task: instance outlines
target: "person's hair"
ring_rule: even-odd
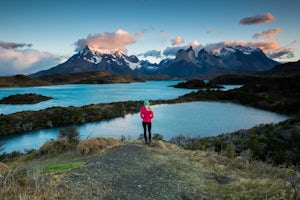
[[[144,102],[144,106],[149,106],[150,104],[149,105],[149,100],[145,99]]]

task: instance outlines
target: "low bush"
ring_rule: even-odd
[[[67,151],[75,148],[75,145],[71,143],[65,138],[59,138],[59,139],[52,141],[47,142],[40,147],[36,153],[37,156],[54,156],[60,153],[65,152]]]
[[[0,180],[5,177],[9,174],[11,170],[10,169],[7,165],[1,162],[0,163]]]
[[[163,135],[159,134],[160,133],[157,133],[153,134],[153,135],[152,139],[157,141],[162,140],[163,140]]]
[[[73,142],[78,142],[79,140],[79,135],[80,135],[76,128],[77,127],[72,126],[74,127],[67,127],[63,129],[59,130],[59,138],[66,138],[68,141]]]
[[[96,137],[98,138],[93,138],[85,140],[80,141],[76,148],[77,155],[80,156],[84,155],[98,152],[108,147],[110,147],[121,143],[121,141],[117,139],[113,138],[112,138]]]

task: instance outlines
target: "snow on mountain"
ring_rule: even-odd
[[[220,53],[216,54],[217,56],[221,57],[226,56],[237,53],[237,51],[238,51],[246,55],[250,55],[251,54],[255,51],[260,50],[256,47],[252,47],[238,46],[227,46],[223,47],[220,51]]]
[[[227,46],[222,48],[219,54],[214,55],[204,50],[205,49],[200,50],[196,56],[192,46],[186,50],[182,49],[177,52],[175,59],[164,59],[158,64],[154,63],[154,64],[146,60],[139,60],[135,55],[127,56],[122,50],[101,50],[86,46],[86,47],[70,58],[65,62],[47,70],[44,70],[31,75],[33,77],[38,77],[50,74],[59,73],[71,73],[93,71],[106,71],[110,73],[127,74],[155,74],[168,75],[172,77],[186,77],[204,74],[237,73],[255,73],[253,72],[268,70],[278,64],[277,62],[267,57],[259,48],[239,46]]]
[[[130,69],[134,70],[142,67],[140,62],[136,56],[128,56],[121,50],[110,50],[98,49],[88,46],[79,52],[79,53],[83,58],[86,61],[97,65],[103,61],[109,64],[116,63],[116,64],[121,66],[122,65],[127,64]]]

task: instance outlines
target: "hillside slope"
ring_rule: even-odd
[[[39,86],[43,86],[52,85],[52,84],[46,81],[40,80],[23,75],[17,75],[13,76],[0,76],[0,88],[5,87],[22,87]]]
[[[261,162],[251,161],[240,157],[230,158],[208,151],[192,151],[180,149],[176,145],[160,141],[153,142],[151,146],[144,145],[142,141],[125,141],[88,156],[77,156],[73,150],[59,155],[46,158],[26,158],[24,162],[16,161],[7,164],[15,169],[22,168],[24,178],[20,177],[22,173],[17,173],[22,182],[15,181],[15,186],[11,188],[19,188],[17,195],[11,191],[7,194],[3,188],[2,193],[6,199],[14,199],[15,195],[29,198],[34,196],[41,199],[158,199],[273,199],[294,199],[295,192],[289,180],[295,177],[294,170],[274,167]],[[80,163],[79,167],[63,172],[58,172],[59,166],[65,163],[72,164]],[[45,173],[45,169],[51,167],[52,172]],[[26,190],[21,190],[20,187],[26,187]],[[91,144],[94,139],[84,145]]]

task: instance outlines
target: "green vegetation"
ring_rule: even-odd
[[[299,75],[294,77],[284,78],[271,78],[259,79],[253,78],[253,81],[250,81],[240,88],[226,91],[214,90],[200,90],[197,92],[193,92],[178,98],[178,100],[185,101],[203,101],[207,100],[222,101],[229,101],[259,108],[276,112],[290,115],[295,114],[295,115],[300,114],[300,88]]]
[[[177,83],[179,84],[173,86],[173,87],[178,88],[196,89],[209,89],[216,88],[218,89],[223,88],[222,86],[215,84],[212,82],[205,83],[203,80],[196,79],[192,79],[184,82]]]
[[[172,142],[186,149],[197,150],[203,150],[207,151],[211,150],[223,155],[225,155],[232,158],[238,156],[245,157],[249,160],[258,160],[276,165],[293,166],[297,166],[300,159],[300,118],[288,120],[277,124],[260,125],[250,129],[237,131],[232,133],[222,134],[214,137],[196,138],[190,138],[183,136],[172,138],[171,142]]]
[[[124,75],[112,74],[109,73],[104,71],[95,71],[93,72],[69,73],[61,73],[43,76],[38,78],[40,80],[48,82],[56,85],[59,84],[102,84],[121,83],[129,83],[139,81],[143,81],[143,79],[142,79],[137,76]]]
[[[85,162],[69,162],[67,163],[57,164],[49,165],[43,168],[43,172],[47,174],[50,173],[60,173],[67,172],[71,170],[76,168],[85,166]]]
[[[30,94],[21,94],[11,95],[0,100],[0,104],[33,104],[52,99],[51,97],[29,93]]]
[[[134,113],[138,112],[141,106],[142,106],[142,102],[134,101],[128,101],[126,102],[118,102],[114,103],[90,105],[81,107],[53,107],[38,111],[27,111],[6,115],[0,115],[0,136],[18,133],[35,130],[52,127],[56,127],[70,125],[81,124],[87,122],[98,121],[106,119],[110,119],[123,116],[126,114]]]
[[[51,83],[41,80],[40,80],[23,75],[16,75],[14,76],[4,76],[0,77],[0,88],[3,87],[24,87],[39,86],[43,86],[52,85]]]

